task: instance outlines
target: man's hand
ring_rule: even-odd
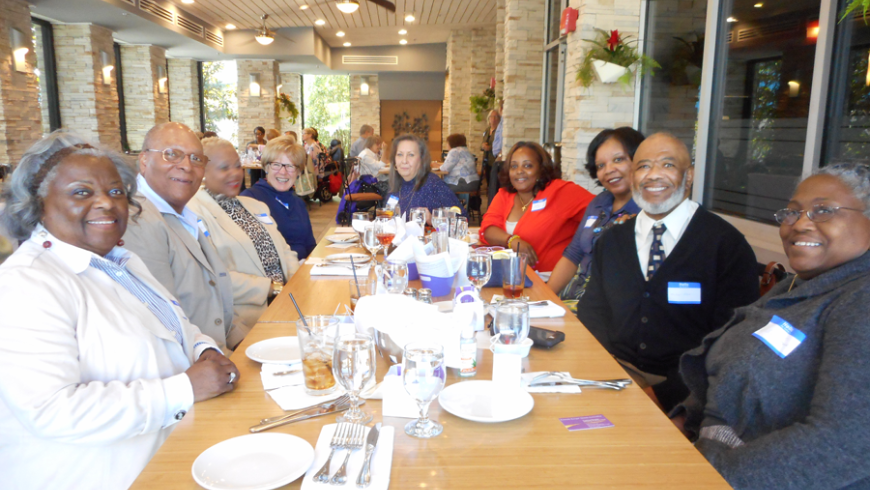
[[[207,349],[194,364],[186,372],[193,388],[195,402],[203,401],[233,390],[236,382],[240,375],[238,370],[234,364],[220,352],[214,349]]]

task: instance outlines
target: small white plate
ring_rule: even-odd
[[[327,240],[333,243],[350,243],[355,242],[359,240],[359,235],[355,233],[353,234],[337,234],[326,236],[326,240]]]
[[[270,490],[289,484],[306,473],[314,458],[314,449],[307,441],[292,435],[281,433],[262,433],[241,436],[226,440],[211,447],[198,456],[192,465],[192,474],[196,483],[209,490]]]
[[[336,254],[332,254],[324,258],[324,263],[329,264],[351,265],[351,257],[353,257],[353,262],[355,265],[367,263],[371,261],[371,255],[362,253],[340,253]]]
[[[244,353],[251,359],[257,362],[264,363],[287,363],[296,362],[301,360],[301,356],[297,336],[290,337],[281,337],[264,340],[249,346]]]
[[[519,418],[529,413],[534,405],[534,400],[531,395],[519,387],[508,389],[496,385],[490,380],[474,380],[454,383],[443,390],[439,396],[439,403],[444,410],[458,417],[473,421],[489,423],[503,422]]]

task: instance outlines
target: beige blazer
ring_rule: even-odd
[[[145,263],[153,276],[177,299],[193,324],[198,326],[203,333],[214,339],[227,354],[242,340],[250,329],[239,319],[234,318],[231,281],[225,266],[213,246],[199,230],[197,239],[193,238],[175,215],[162,213],[142,194],[138,192],[136,199],[142,206],[142,213],[136,220],[130,219],[124,238],[125,247],[138,255]]]
[[[235,312],[246,325],[255,325],[266,309],[268,295],[271,288],[271,280],[266,274],[253,242],[244,230],[238,225],[233,220],[205,190],[201,189],[187,206],[200,216],[209,232],[209,239],[228,269],[233,288],[233,305]],[[270,215],[267,205],[253,198],[238,196],[239,201],[255,217],[265,214],[271,224],[260,221],[269,234],[278,252],[285,279],[288,280],[299,267],[297,253],[291,250]]]

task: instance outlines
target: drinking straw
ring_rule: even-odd
[[[358,297],[361,297],[358,281],[353,258],[353,255],[350,255],[350,259],[351,261],[353,274],[356,288],[358,295]]]
[[[313,335],[302,312],[295,299],[292,292],[288,292],[289,296],[295,307],[303,324],[309,335]]]

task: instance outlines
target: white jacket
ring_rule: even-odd
[[[83,489],[120,489],[129,487],[169,434],[172,427],[193,405],[193,389],[185,371],[202,351],[217,344],[186,319],[179,305],[149,272],[143,262],[133,253],[126,267],[165,300],[170,300],[184,330],[184,348],[147,307],[108,275],[88,265],[93,253],[62,242],[41,228],[0,266],[0,469],[0,487],[12,489],[58,488]],[[49,248],[42,247],[45,241],[52,242]]]

